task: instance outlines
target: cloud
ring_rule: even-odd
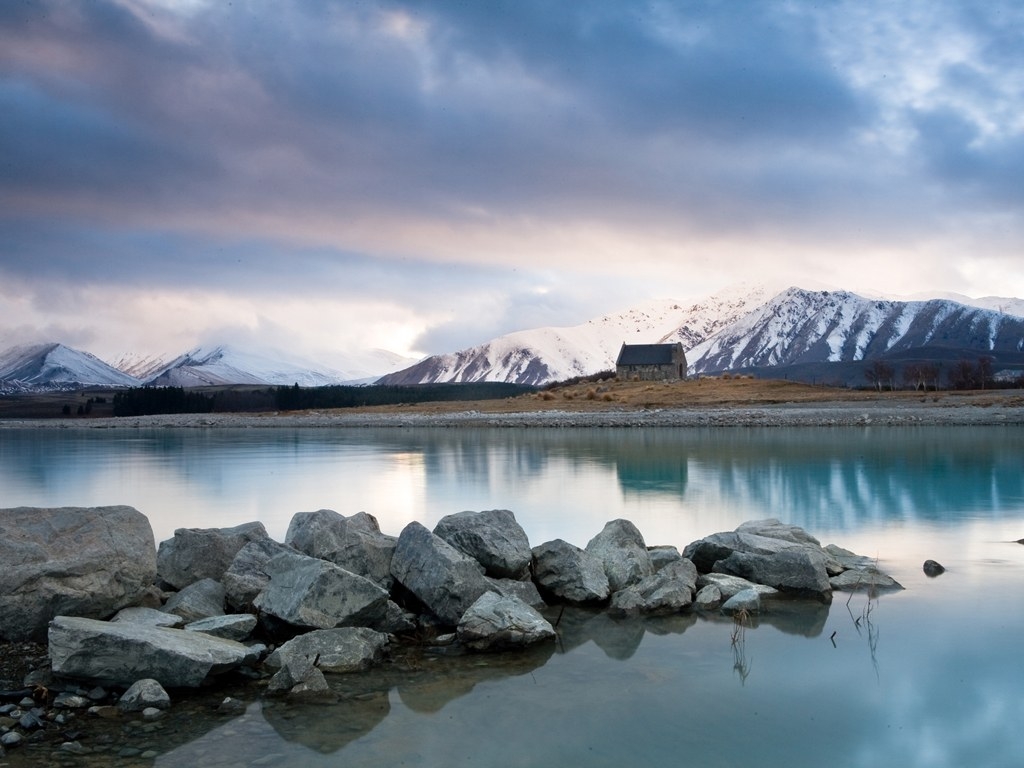
[[[220,295],[232,306],[286,305],[295,298],[400,308],[419,318],[402,333],[418,338],[424,352],[542,323],[572,324],[656,294],[685,297],[745,278],[813,278],[853,288],[1024,294],[1019,255],[1024,240],[1019,178],[1024,156],[1024,58],[1012,32],[1024,19],[1013,2],[842,2],[820,5],[641,2],[412,2],[250,4],[152,0],[45,1],[0,6],[0,239],[0,294],[18,279],[38,293],[58,283],[110,292]],[[208,308],[210,329],[224,327],[216,310]],[[384,321],[385,312],[365,313],[365,324]]]

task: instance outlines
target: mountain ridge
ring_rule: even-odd
[[[496,381],[537,386],[612,369],[621,343],[683,343],[691,376],[731,371],[852,385],[863,384],[864,360],[948,360],[985,355],[1010,368],[1024,370],[1024,300],[990,296],[964,303],[945,297],[912,299],[874,295],[870,298],[840,289],[773,288],[763,284],[742,284],[693,302],[658,299],[567,327],[548,327],[517,331],[456,352],[433,355],[401,368],[407,360],[379,350],[365,350],[358,362],[362,369],[340,372],[272,350],[252,351],[225,345],[197,346],[171,359],[152,355],[121,355],[116,366],[57,342],[17,346],[0,352],[0,391],[10,392],[92,386],[124,387],[149,385],[190,387],[234,384],[322,386],[333,384],[406,384]],[[391,368],[381,377],[372,368]]]
[[[535,385],[610,370],[621,343],[664,343],[681,341],[686,351],[690,376],[735,371],[788,375],[787,367],[802,378],[820,381],[822,364],[848,364],[889,356],[906,358],[913,349],[926,359],[986,355],[1001,357],[1005,365],[1024,366],[1024,301],[991,297],[978,301],[1009,308],[1021,315],[940,299],[912,301],[880,297],[869,298],[844,290],[789,287],[773,295],[763,285],[722,291],[688,306],[669,300],[663,300],[658,323],[636,323],[636,319],[650,320],[648,313],[635,309],[602,317],[579,326],[519,331],[452,354],[431,356],[409,368],[380,378],[379,384],[410,384],[449,381],[502,381]],[[612,330],[632,325],[634,333],[604,336],[601,345],[588,344],[585,330],[596,324]],[[835,383],[858,384],[854,369],[848,366]],[[666,312],[677,327],[665,332]],[[552,337],[562,342],[558,350],[552,350]],[[812,366],[804,376],[801,367]]]

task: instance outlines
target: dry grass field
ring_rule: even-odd
[[[753,407],[788,404],[815,404],[869,402],[889,404],[902,403],[928,403],[948,406],[963,405],[1002,405],[1016,407],[1024,406],[1024,390],[952,391],[922,392],[908,391],[882,392],[833,388],[786,381],[731,377],[727,378],[705,378],[669,382],[607,381],[557,386],[536,393],[498,400],[434,403],[354,409],[363,412],[402,410],[407,412],[446,413],[470,410],[494,414],[546,411],[594,412],[651,409]]]

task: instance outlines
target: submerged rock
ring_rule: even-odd
[[[153,533],[148,519],[135,509],[126,506],[92,507],[36,508],[24,507],[0,510],[0,641],[45,640],[49,621],[59,615],[72,615],[103,619],[140,601],[154,581],[156,570]]]
[[[835,591],[848,591],[902,590],[903,586],[890,576],[872,568],[866,569],[850,569],[837,576],[831,578],[830,583]]]
[[[705,611],[712,610],[719,607],[723,600],[722,592],[716,584],[707,584],[696,593],[693,604],[696,609]]]
[[[363,627],[353,627],[313,631],[296,637],[283,644],[266,659],[265,664],[272,669],[291,669],[294,679],[301,679],[307,666],[315,666],[324,672],[335,673],[348,673],[368,669],[382,659],[389,642],[388,635]]]
[[[727,600],[744,589],[754,589],[763,597],[771,597],[778,596],[778,590],[768,586],[754,583],[738,576],[722,573],[709,573],[698,576],[697,588],[703,589],[708,586],[716,586],[720,592],[721,599]]]
[[[742,612],[752,614],[759,613],[761,609],[761,595],[756,589],[744,589],[729,598],[721,607],[722,612],[731,615]]]

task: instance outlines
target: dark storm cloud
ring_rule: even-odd
[[[431,293],[456,316],[459,290],[481,294],[504,287],[491,316],[495,332],[541,324],[582,301],[572,281],[598,289],[598,276],[579,272],[599,260],[613,264],[622,243],[655,255],[602,269],[608,296],[639,273],[656,274],[668,260],[729,271],[724,241],[750,254],[771,244],[760,270],[805,270],[811,252],[893,250],[933,239],[953,219],[963,242],[975,242],[991,210],[1004,213],[1009,241],[1020,241],[1022,149],[1020,11],[1008,3],[793,3],[565,1],[181,2],[162,0],[46,0],[0,4],[0,275],[182,289],[223,288],[259,296],[300,292],[388,297],[408,306],[430,306]],[[423,339],[440,345],[460,332],[453,326],[435,326]],[[537,293],[547,268],[556,275],[556,293]],[[804,250],[787,262],[790,245]]]
[[[280,205],[270,187],[287,192],[288,208],[383,205],[436,215],[473,204],[529,213],[553,204],[567,215],[616,215],[647,206],[701,205],[685,174],[710,174],[708,152],[743,153],[745,145],[775,147],[840,140],[863,121],[864,104],[822,64],[811,24],[804,18],[773,20],[758,8],[727,4],[694,10],[652,3],[477,3],[288,4],[260,14],[244,4],[215,4],[188,22],[186,40],[162,39],[131,13],[108,4],[54,5],[60,24],[27,24],[42,45],[68,46],[88,80],[80,87],[94,103],[81,104],[63,90],[73,71],[50,68],[24,85],[18,122],[4,138],[20,158],[17,178],[66,178],[69,192],[86,183],[102,196],[118,199],[128,194],[119,173],[146,175],[153,180],[142,200],[163,190],[180,193],[179,207],[211,201],[232,206]],[[415,45],[381,30],[381,13],[402,13],[425,27]],[[263,168],[261,153],[287,148],[322,173]],[[739,199],[753,197],[759,184],[724,173],[718,183]],[[265,174],[268,186],[243,186]],[[651,140],[667,142],[663,149],[644,145]],[[20,18],[3,25],[12,35]]]

